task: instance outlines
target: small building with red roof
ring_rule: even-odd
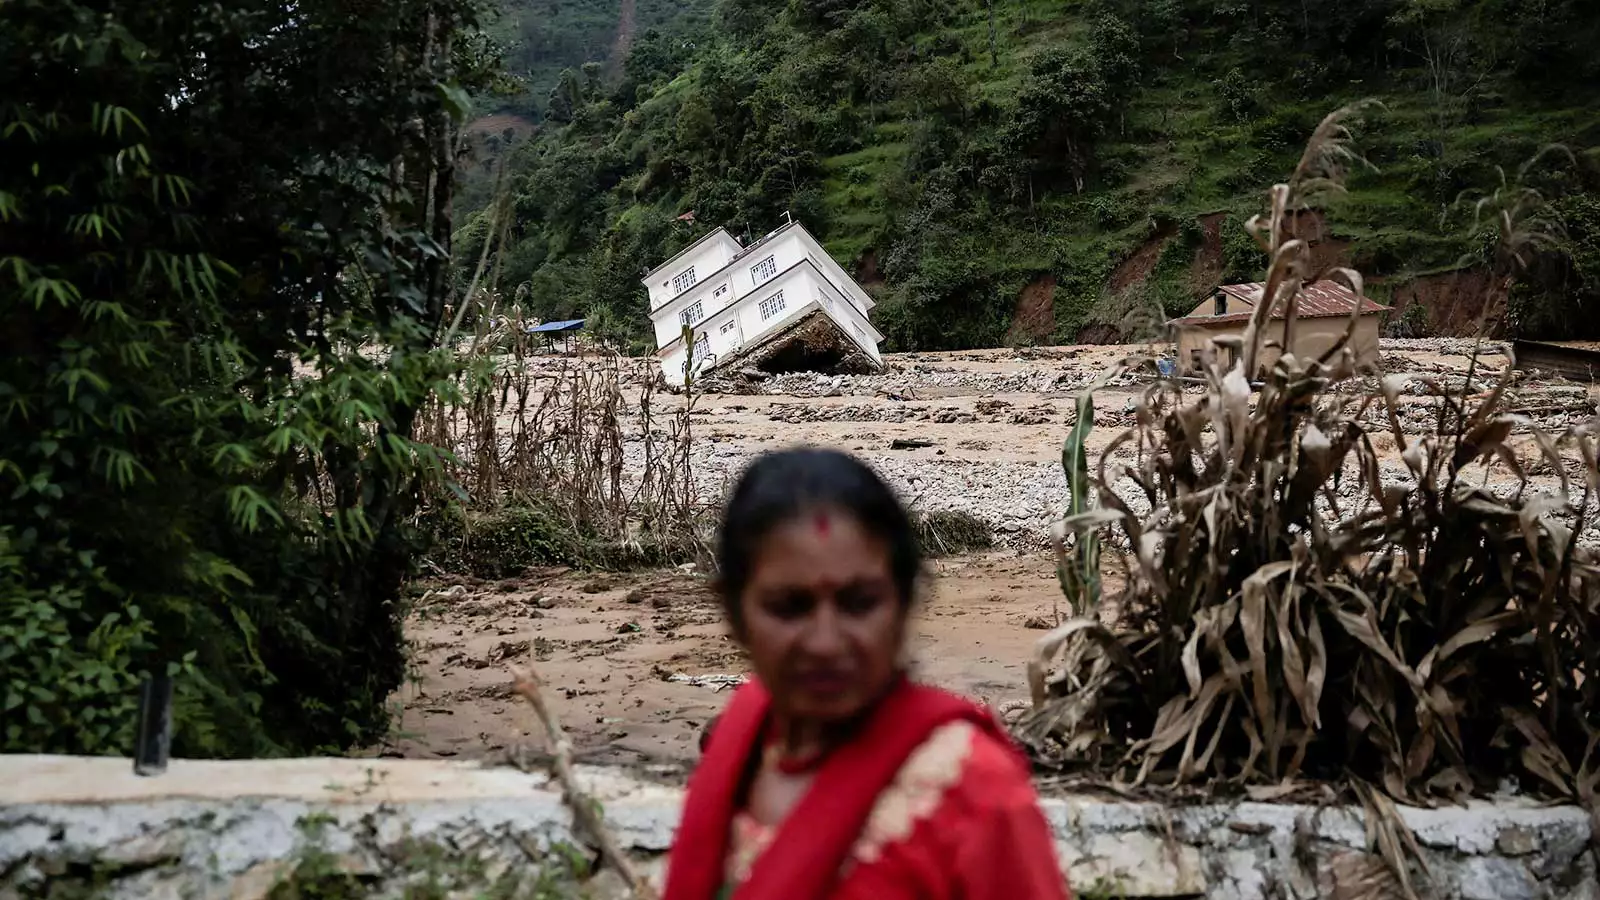
[[[1354,350],[1358,367],[1374,369],[1378,366],[1380,325],[1388,308],[1357,294],[1341,282],[1323,280],[1301,287],[1298,297],[1292,352],[1299,358],[1320,357],[1346,333],[1355,311],[1355,323],[1349,346]],[[1211,344],[1226,364],[1231,364],[1233,349],[1228,347],[1215,348],[1213,342],[1226,334],[1242,337],[1266,290],[1263,283],[1220,285],[1186,316],[1174,321],[1180,369],[1186,373],[1200,372],[1206,347]],[[1285,304],[1279,304],[1272,314],[1258,361],[1261,368],[1270,367],[1284,351]]]

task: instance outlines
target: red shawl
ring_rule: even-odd
[[[939,726],[958,720],[968,720],[1009,745],[1009,739],[989,712],[969,701],[935,688],[901,682],[878,704],[860,733],[826,759],[803,797],[780,826],[773,847],[756,861],[747,880],[736,890],[736,900],[822,900],[832,888],[881,791],[888,787],[909,756]],[[712,900],[723,886],[731,822],[739,808],[744,777],[762,738],[771,703],[770,694],[753,679],[737,691],[721,717],[690,782],[683,816],[672,849],[664,900]]]

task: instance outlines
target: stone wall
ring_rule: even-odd
[[[586,868],[593,856],[572,835],[569,814],[545,774],[440,761],[317,759],[228,762],[177,761],[160,777],[139,778],[125,759],[0,756],[0,897],[216,898],[401,896],[499,898],[565,895],[569,868]],[[1081,897],[1194,897],[1244,899],[1390,896],[1374,886],[1388,876],[1365,850],[1366,834],[1360,813],[1344,809],[1256,803],[1176,807],[1069,796],[1045,798],[1044,811],[1057,837],[1060,860]],[[1423,849],[1429,872],[1420,876],[1423,896],[1467,900],[1599,900],[1587,815],[1577,808],[1487,803],[1467,808],[1402,811]],[[589,769],[582,773],[624,846],[658,875],[678,814],[681,790],[614,770]],[[585,886],[592,894],[618,894],[620,885],[603,876]]]

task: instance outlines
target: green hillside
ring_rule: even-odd
[[[536,122],[543,119],[566,70],[582,79],[585,65],[589,63],[598,78],[609,67],[614,74],[624,60],[611,58],[618,48],[626,55],[637,40],[671,47],[685,58],[705,36],[712,21],[712,0],[498,0],[485,28],[501,50],[510,84],[488,107],[489,111],[524,116]]]
[[[1318,6],[1293,0],[722,0],[698,42],[639,39],[616,77],[569,80],[562,117],[517,152],[510,198],[513,215],[500,283],[545,317],[591,316],[600,330],[636,338],[647,328],[638,273],[715,224],[759,236],[792,211],[881,298],[875,318],[896,348],[972,347],[1014,341],[1071,340],[1093,325],[1109,337],[1126,331],[1131,309],[1183,311],[1209,280],[1251,278],[1260,264],[1240,223],[1259,207],[1262,189],[1287,173],[1321,116],[1346,103],[1375,97],[1357,141],[1375,168],[1354,173],[1349,192],[1314,221],[1329,255],[1383,279],[1378,292],[1392,294],[1418,278],[1471,265],[1484,243],[1455,202],[1462,192],[1489,188],[1548,143],[1562,142],[1574,156],[1550,156],[1526,176],[1565,214],[1567,249],[1538,258],[1515,299],[1515,327],[1546,332],[1592,329],[1595,318],[1568,314],[1600,298],[1600,68],[1590,48],[1600,37],[1600,17],[1581,13],[1582,0],[1366,0]],[[1012,328],[1023,289],[1032,284],[1030,327]],[[463,228],[469,248],[488,230],[482,213]],[[1448,327],[1439,313],[1406,320],[1415,329]]]

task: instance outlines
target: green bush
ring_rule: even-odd
[[[1233,213],[1225,218],[1221,225],[1223,252],[1223,283],[1258,282],[1265,274],[1261,259],[1260,249],[1245,227],[1250,215]]]
[[[1385,329],[1387,336],[1399,338],[1424,338],[1430,336],[1429,318],[1427,309],[1421,301],[1413,301],[1397,316],[1391,315]]]
[[[530,567],[585,562],[591,554],[581,535],[561,523],[553,513],[538,507],[507,507],[487,513],[474,513],[453,505],[430,515],[425,525],[430,537],[429,561],[442,570],[485,578],[502,578],[517,574]]]
[[[8,528],[0,531],[0,628],[0,671],[5,672],[3,746],[26,748],[131,746],[136,701],[135,654],[148,649],[151,624],[136,607],[102,612],[97,622],[93,608],[86,608],[86,591],[71,584],[32,585],[22,570],[23,559]],[[92,583],[103,577],[88,559],[82,562],[81,580]]]
[[[675,564],[696,560],[702,549],[687,539],[664,541],[646,534],[630,542],[610,541],[588,529],[577,527],[546,506],[538,504],[515,504],[481,512],[453,505],[432,511],[425,517],[423,528],[428,537],[427,559],[439,570],[493,580],[516,575],[531,567],[562,565],[588,569],[620,570]]]
[[[958,510],[935,510],[917,514],[914,518],[914,523],[922,550],[931,557],[936,557],[989,549],[994,546],[993,531],[989,524],[967,512]]]
[[[231,756],[333,750],[372,739],[386,728],[385,702],[404,672],[396,601],[418,537],[404,525],[413,496],[438,471],[436,451],[410,440],[417,408],[455,366],[437,347],[445,311],[450,159],[439,152],[465,114],[465,91],[485,71],[468,0],[379,0],[358,20],[333,0],[254,0],[178,10],[169,0],[111,5],[65,0],[15,0],[0,7],[0,156],[0,393],[0,722],[0,752],[128,753],[137,683],[156,670],[177,675],[174,754]]]

